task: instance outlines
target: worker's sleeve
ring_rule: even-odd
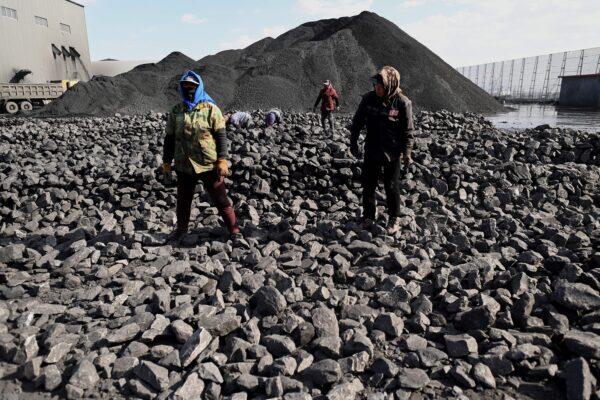
[[[412,108],[412,103],[410,100],[405,103],[404,108],[403,119],[401,122],[401,127],[404,133],[403,149],[402,150],[405,156],[410,156],[414,145],[414,128]]]
[[[320,91],[319,94],[317,98],[313,107],[314,108],[316,108],[319,104],[322,98],[321,93]]]
[[[168,164],[172,163],[174,157],[175,137],[175,120],[172,113],[169,113],[168,116],[165,131],[165,135],[163,149],[163,162]]]
[[[353,118],[352,123],[350,128],[351,136],[351,144],[357,144],[360,133],[366,122],[366,104],[367,100],[364,96]]]
[[[210,117],[211,132],[215,141],[216,146],[217,158],[220,159],[228,159],[228,142],[226,132],[225,120],[219,108],[215,106],[212,110]]]

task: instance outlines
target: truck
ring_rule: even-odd
[[[53,100],[59,97],[67,90],[73,87],[79,81],[73,80],[62,80],[58,81],[52,81],[45,83],[37,83],[33,84],[27,83],[0,83],[0,112],[4,111],[10,114],[15,114],[20,110],[25,112],[33,110],[36,107],[41,107]]]

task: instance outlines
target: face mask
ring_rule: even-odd
[[[184,94],[187,100],[192,101],[194,100],[195,96],[196,88],[193,88],[189,89],[183,89]]]

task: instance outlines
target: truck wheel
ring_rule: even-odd
[[[33,110],[33,106],[31,102],[27,101],[22,101],[20,104],[20,109],[23,111],[31,111]]]
[[[9,101],[5,103],[5,110],[10,114],[14,114],[19,111],[19,107],[17,103],[12,101]]]

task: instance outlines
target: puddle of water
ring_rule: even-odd
[[[584,109],[567,108],[551,105],[529,104],[506,104],[506,106],[516,109],[508,112],[490,115],[486,115],[486,118],[492,122],[497,128],[512,129],[520,129],[533,128],[540,125],[547,124],[553,127],[568,128],[593,132],[600,132],[600,109],[596,110]]]

